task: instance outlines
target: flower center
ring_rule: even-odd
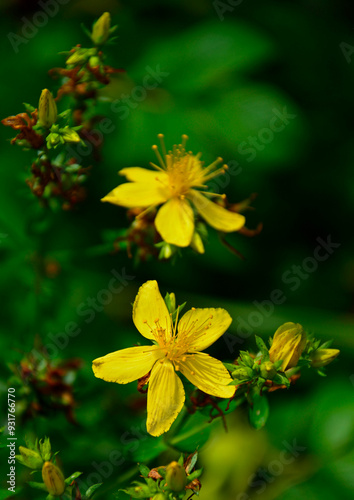
[[[153,163],[150,164],[158,170],[166,172],[168,176],[168,184],[171,194],[171,198],[176,197],[180,198],[186,196],[192,188],[207,188],[206,182],[211,179],[225,172],[228,167],[225,165],[219,169],[219,165],[224,161],[220,157],[207,167],[203,168],[203,162],[200,161],[201,153],[195,155],[190,151],[186,151],[185,146],[188,139],[188,135],[182,135],[182,142],[178,145],[174,145],[172,150],[167,153],[164,142],[164,138],[163,134],[157,134],[161,144],[162,156],[157,145],[153,145],[152,148],[155,152],[160,166]]]

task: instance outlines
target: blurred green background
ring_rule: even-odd
[[[36,30],[29,27],[40,8],[34,0],[2,0],[0,25],[2,46],[1,118],[23,111],[22,101],[36,105],[42,88],[57,89],[59,85],[46,74],[50,68],[64,65],[64,56],[57,54],[87,40],[79,23],[89,25],[106,10],[119,26],[117,43],[108,49],[108,64],[127,70],[125,75],[114,78],[101,96],[120,101],[113,109],[108,101],[99,104],[98,111],[112,119],[115,131],[106,135],[101,161],[94,164],[88,184],[88,198],[76,211],[54,213],[41,209],[25,184],[32,155],[8,143],[12,130],[1,126],[0,212],[1,306],[3,323],[0,344],[3,360],[1,390],[4,404],[10,372],[6,364],[17,361],[33,348],[36,334],[47,344],[71,322],[76,322],[82,331],[54,354],[54,358],[82,357],[84,364],[75,383],[77,426],[70,425],[61,413],[18,424],[18,443],[26,434],[49,435],[67,473],[84,471],[83,479],[96,470],[105,484],[95,498],[110,498],[124,480],[134,479],[134,463],[151,458],[150,466],[160,465],[177,456],[175,451],[166,451],[162,439],[153,440],[144,435],[144,396],[137,395],[135,383],[122,387],[95,379],[91,371],[91,359],[141,341],[131,322],[131,304],[140,285],[148,279],[157,279],[162,292],[175,291],[180,303],[188,299],[188,306],[224,306],[234,319],[230,332],[237,336],[219,340],[209,351],[224,360],[236,358],[238,348],[254,348],[253,333],[267,337],[284,321],[300,322],[320,339],[334,338],[334,347],[341,349],[340,359],[328,369],[328,379],[306,373],[292,390],[271,394],[271,414],[265,431],[251,430],[242,409],[228,416],[229,434],[215,422],[212,437],[201,450],[201,465],[205,466],[201,499],[311,499],[353,498],[354,490],[354,415],[353,322],[354,263],[351,224],[354,210],[353,79],[354,36],[348,3],[325,0],[268,2],[257,0],[236,2],[199,0],[158,2],[73,0],[56,4],[58,12]],[[201,151],[207,164],[219,156],[240,167],[221,192],[226,192],[230,201],[238,202],[257,192],[253,210],[246,213],[249,229],[262,222],[265,228],[255,239],[233,234],[227,238],[245,257],[244,262],[229,253],[210,230],[205,256],[187,252],[176,264],[150,261],[135,266],[123,251],[116,254],[101,252],[106,233],[128,225],[124,209],[99,202],[101,197],[118,184],[117,171],[127,166],[147,166],[153,159],[151,146],[162,131],[169,146],[179,141],[182,132],[190,136],[189,147],[194,153]],[[88,298],[96,299],[112,277],[112,269],[135,278],[89,321]],[[136,89],[148,73],[160,71],[162,76],[156,89],[148,91],[142,100]],[[312,262],[319,238],[340,244],[323,262]],[[108,463],[111,450],[121,450],[125,459],[106,476],[93,463]],[[267,301],[275,288],[282,291],[283,302],[261,316],[259,303]],[[303,449],[286,465],[281,458],[295,440]],[[38,498],[35,492],[18,489],[17,499]],[[25,37],[15,52],[9,32]],[[17,464],[18,485],[28,476],[24,468]],[[131,107],[122,109],[122,94],[129,95]],[[7,471],[6,454],[1,449],[2,470]],[[137,426],[143,434],[139,442],[133,435]],[[199,437],[184,444],[192,449]],[[55,273],[48,272],[48,263],[57,268]],[[275,123],[280,130],[268,132]],[[305,274],[294,280],[296,272]]]

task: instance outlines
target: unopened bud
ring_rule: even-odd
[[[33,450],[20,446],[19,449],[20,455],[17,455],[16,457],[20,463],[32,469],[41,469],[43,465],[43,460],[40,454],[37,452]]]
[[[252,369],[248,367],[241,367],[239,368],[238,368],[232,372],[232,377],[237,380],[240,380],[249,379],[253,378],[254,374]]]
[[[182,492],[185,488],[187,481],[187,476],[184,467],[177,462],[173,461],[167,466],[166,471],[166,482],[169,489],[175,492]]]
[[[275,368],[273,363],[271,361],[267,361],[267,362],[262,363],[260,367],[260,372],[261,376],[265,379],[270,379],[270,380],[275,376],[277,372]]]
[[[315,368],[320,368],[325,366],[332,362],[339,354],[341,352],[337,349],[317,349],[310,357],[311,362],[311,366]]]
[[[65,142],[79,142],[82,140],[81,139],[78,133],[74,130],[67,126],[59,130],[60,134]]]
[[[99,57],[97,56],[92,56],[91,58],[90,56],[89,63],[90,67],[93,68],[99,66],[101,63],[101,61]]]
[[[60,496],[64,493],[65,489],[65,480],[63,475],[60,469],[56,465],[51,462],[45,462],[42,469],[42,477],[43,481],[47,488],[49,494],[55,496]]]
[[[171,245],[167,243],[164,243],[161,248],[159,255],[159,259],[169,259],[173,254],[173,249]]]
[[[66,63],[68,65],[83,65],[89,60],[91,56],[95,56],[97,53],[97,49],[93,48],[94,49],[78,48],[67,58]]]
[[[289,322],[278,328],[274,335],[272,345],[269,351],[270,361],[274,362],[282,360],[281,370],[283,371],[296,366],[303,351],[306,345],[307,340],[306,338],[306,334],[301,325]]]
[[[107,40],[110,34],[111,18],[109,13],[105,12],[94,24],[93,26],[91,38],[95,45],[100,45],[104,44]]]
[[[194,232],[192,239],[190,244],[193,249],[197,252],[201,254],[204,254],[205,252],[204,244],[200,235],[198,232]]]
[[[48,89],[44,89],[41,94],[39,102],[38,111],[38,115],[40,123],[45,127],[49,128],[56,122],[57,118],[57,106],[52,94]]]

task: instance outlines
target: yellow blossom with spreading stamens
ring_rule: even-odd
[[[155,171],[139,167],[131,167],[122,169],[119,173],[127,178],[129,182],[120,185],[103,198],[102,201],[129,208],[139,207],[147,209],[137,217],[143,216],[146,212],[162,204],[156,215],[155,224],[157,230],[165,242],[181,247],[186,247],[190,245],[193,239],[195,224],[195,218],[194,209],[212,227],[223,232],[232,232],[240,230],[245,224],[245,217],[238,213],[232,212],[213,202],[208,198],[222,195],[202,191],[208,188],[206,183],[213,178],[225,172],[227,165],[220,166],[223,161],[221,157],[205,168],[200,160],[201,153],[195,155],[190,151],[186,151],[185,147],[188,136],[182,135],[182,144],[173,146],[172,150],[167,153],[162,134],[158,134],[162,148],[162,156],[156,144],[152,147],[156,154],[159,165],[151,164]]]
[[[142,285],[136,297],[133,307],[133,322],[142,336],[153,341],[155,345],[131,347],[114,352],[93,361],[93,369],[95,376],[109,382],[125,384],[141,378],[151,371],[148,388],[147,407],[147,431],[154,437],[168,431],[184,404],[185,396],[183,385],[176,372],[180,371],[189,381],[201,390],[210,395],[223,398],[232,398],[236,387],[228,385],[232,380],[222,362],[202,352],[219,338],[227,330],[232,320],[227,311],[221,308],[191,309],[178,320],[178,313],[174,323],[161,295],[156,281],[149,281]]]

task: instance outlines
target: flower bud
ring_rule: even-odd
[[[78,133],[74,130],[67,126],[59,130],[61,136],[65,142],[79,142],[82,140],[81,139]]]
[[[33,450],[21,446],[19,447],[20,455],[16,456],[19,462],[28,467],[32,469],[41,469],[43,465],[43,460],[40,454],[37,452]]]
[[[252,369],[248,367],[242,367],[238,368],[232,372],[232,377],[237,380],[249,379],[253,378],[254,374]]]
[[[184,467],[177,462],[173,460],[166,468],[166,482],[169,489],[175,492],[182,492],[185,488],[187,481],[187,476]]]
[[[199,253],[202,254],[206,253],[205,252],[204,245],[201,237],[199,233],[195,231],[194,233],[190,244],[193,249]]]
[[[79,65],[83,65],[89,60],[91,56],[95,56],[97,53],[97,49],[93,48],[94,49],[80,48],[75,48],[74,52],[70,55],[66,61],[67,66],[68,65],[72,65],[76,66]]]
[[[277,372],[272,362],[270,361],[268,361],[261,364],[260,371],[261,376],[265,379],[269,379],[270,380],[275,376]]]
[[[307,340],[306,337],[306,333],[301,325],[290,322],[288,322],[278,328],[274,335],[272,345],[269,351],[270,361],[274,362],[282,360],[281,370],[283,371],[296,366],[303,351],[306,345]]]
[[[173,254],[173,249],[171,245],[165,242],[163,242],[163,244],[161,247],[161,249],[159,255],[159,259],[169,259]]]
[[[55,496],[60,496],[64,493],[65,489],[65,480],[63,475],[60,469],[56,465],[48,461],[44,463],[42,470],[42,478],[47,488],[49,494]]]
[[[100,58],[97,56],[91,56],[89,60],[89,64],[91,68],[93,68],[99,66],[100,66],[101,62]]]
[[[341,352],[337,349],[317,349],[317,350],[313,352],[310,356],[311,364],[312,367],[316,368],[320,368],[325,366],[332,362],[339,354]]]
[[[111,18],[109,13],[105,12],[94,24],[93,26],[91,38],[95,45],[100,45],[104,44],[107,40],[110,34]]]
[[[49,128],[56,122],[57,118],[57,106],[52,94],[48,89],[44,89],[41,94],[39,102],[38,113],[39,121],[44,127]]]

